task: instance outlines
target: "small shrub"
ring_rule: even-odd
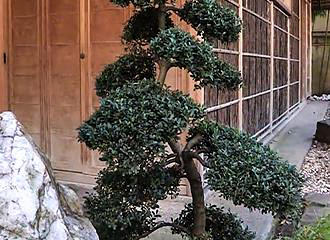
[[[326,240],[330,239],[330,214],[328,217],[322,218],[316,223],[312,225],[307,225],[302,227],[294,233],[293,237],[287,237],[279,239],[280,240]]]

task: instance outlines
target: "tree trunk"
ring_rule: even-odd
[[[184,168],[187,174],[187,178],[190,184],[191,191],[193,203],[193,212],[194,222],[192,231],[192,235],[198,237],[202,236],[205,232],[206,218],[205,207],[204,194],[201,177],[192,158],[183,152],[182,155],[184,163]]]

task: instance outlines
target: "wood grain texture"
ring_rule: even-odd
[[[7,60],[8,55],[7,36],[8,27],[7,16],[7,0],[4,0],[0,2],[0,53],[2,58],[0,62],[0,112],[4,111],[9,109],[8,96],[8,75],[7,68],[8,64],[7,62],[5,63],[3,58],[5,53],[6,55],[6,62]]]

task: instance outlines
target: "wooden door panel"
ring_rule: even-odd
[[[60,102],[64,106],[79,106],[80,102],[80,86],[79,79],[74,79],[73,77],[67,76],[53,76],[52,80],[52,84],[51,99],[55,102]]]
[[[103,11],[105,10],[114,8],[114,5],[109,2],[111,1],[107,0],[90,0],[90,3],[92,12],[99,10]]]
[[[115,9],[109,9],[102,11],[96,11],[92,13],[91,32],[91,40],[94,42],[104,42],[115,41],[120,42],[123,28],[122,27],[125,20],[125,13],[123,9],[113,8]]]
[[[31,45],[32,46],[24,46],[16,45],[13,50],[13,53],[11,53],[12,59],[12,66],[13,64],[11,71],[13,77],[18,76],[27,76],[34,77],[38,79],[39,64],[38,60],[39,56],[38,51],[39,47]],[[15,90],[15,87],[11,89]]]
[[[68,15],[64,15],[56,14],[50,15],[50,21],[49,30],[51,34],[51,38],[49,40],[51,44],[61,43],[68,44],[78,44],[79,42],[79,35],[76,34],[79,32],[79,23],[77,20],[77,14],[75,13],[70,14],[70,12]],[[67,26],[68,24],[69,22],[69,26]]]
[[[16,114],[17,119],[26,127],[29,133],[37,135],[40,135],[41,115],[40,110],[40,106],[39,104],[19,103],[13,103],[12,98],[11,99],[11,107],[12,111]]]
[[[80,47],[75,44],[69,45],[71,44],[53,43],[55,44],[51,44],[50,49],[50,68],[51,77],[65,77],[80,78],[79,52],[79,48]],[[63,87],[65,87],[65,84],[63,80]]]
[[[51,161],[54,169],[68,171],[81,172],[82,168],[81,153],[81,146],[77,142],[76,138],[77,134],[75,130],[81,122],[81,108],[80,89],[81,85],[80,70],[80,40],[80,17],[80,0],[48,0],[48,56],[50,62],[48,70],[50,78],[49,81],[48,93],[50,97],[49,102],[49,113],[50,145]]]
[[[94,80],[97,75],[104,69],[104,66],[117,60],[118,57],[124,52],[122,44],[120,42],[116,42],[112,43],[94,43],[91,48],[92,69],[93,79]]]
[[[53,134],[51,135],[52,163],[52,167],[56,170],[62,170],[76,172],[81,172],[81,163],[80,159],[81,155],[81,144],[77,143],[76,139],[71,136],[66,136],[62,133],[58,134]]]
[[[40,68],[39,61],[39,56],[40,42],[38,37],[39,29],[38,27],[39,17],[38,7],[39,1],[35,0],[21,1],[23,0],[11,0],[9,7],[10,11],[9,28],[9,58],[10,62],[9,83],[9,101],[10,109],[16,114],[19,121],[21,121],[30,133],[35,136],[39,136],[37,138],[40,144],[41,122],[41,106],[40,83],[39,72]]]
[[[50,120],[51,132],[55,134],[59,134],[67,136],[71,136],[76,139],[77,133],[75,129],[79,126],[81,122],[80,117],[80,109],[79,107],[78,109],[76,105],[68,105],[66,106],[61,103],[61,105],[56,105],[55,107],[55,104],[50,106]]]
[[[37,36],[36,32],[37,28],[37,20],[36,16],[32,16],[30,17],[18,17],[14,18],[13,24],[15,27],[13,30],[13,42],[14,44],[35,45],[37,42]]]
[[[90,31],[89,53],[90,59],[89,78],[91,87],[90,92],[92,99],[91,114],[96,108],[97,110],[99,100],[95,93],[95,78],[104,68],[104,66],[113,62],[122,54],[124,53],[124,49],[121,43],[121,38],[123,27],[129,16],[129,10],[117,7],[112,4],[107,0],[90,0],[90,13],[89,11],[90,18],[89,27]],[[95,152],[89,152],[89,156],[86,168],[86,173],[92,174],[96,174],[100,169],[104,167],[104,163],[99,161],[99,155]]]
[[[12,14],[13,17],[20,16],[28,16],[35,15],[37,14],[37,10],[38,2],[37,0],[11,0],[11,4]]]
[[[11,79],[11,83],[14,88],[15,86],[15,93],[12,97],[12,101],[15,103],[20,104],[29,103],[35,105],[39,105],[40,101],[40,83],[38,79],[32,76],[17,75]]]
[[[54,14],[71,13],[77,13],[79,10],[79,3],[77,3],[77,0],[54,0],[56,1],[50,0],[49,3],[49,14]]]

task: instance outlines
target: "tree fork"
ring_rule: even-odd
[[[201,177],[192,158],[188,152],[182,151],[182,155],[184,162],[184,166],[191,189],[193,208],[193,212],[194,222],[192,231],[192,235],[197,237],[201,237],[205,234],[206,220],[205,203],[204,196],[204,190],[203,190]]]

